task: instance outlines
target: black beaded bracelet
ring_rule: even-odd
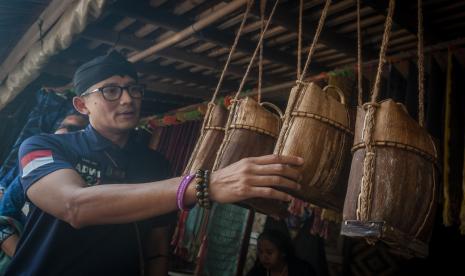
[[[198,169],[195,176],[196,184],[196,196],[199,206],[208,209],[210,209],[212,204],[210,199],[209,192],[209,183],[210,173],[208,170],[204,170]]]

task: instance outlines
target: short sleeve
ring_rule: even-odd
[[[66,157],[63,143],[56,139],[51,135],[37,135],[39,136],[34,136],[24,141],[20,147],[18,159],[20,171],[21,183],[25,193],[32,185],[43,177],[51,173],[60,169],[74,168]]]

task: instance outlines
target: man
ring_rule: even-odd
[[[4,251],[0,253],[0,275],[3,275],[7,265],[9,264],[10,257],[13,256],[25,221],[25,214],[22,212],[25,205],[25,199],[23,189],[20,182],[20,178],[16,177],[8,187],[0,201],[0,238],[1,250]],[[82,129],[88,124],[88,120],[84,115],[73,113],[66,116],[55,131],[54,134],[62,134]]]
[[[182,178],[167,179],[169,169],[167,163],[160,156],[148,153],[146,148],[134,144],[130,138],[131,130],[138,124],[143,87],[138,84],[137,74],[131,64],[119,54],[114,53],[95,59],[79,67],[74,76],[75,92],[79,95],[73,99],[74,106],[81,113],[89,116],[90,125],[84,131],[62,135],[43,135],[30,138],[22,144],[19,155],[22,185],[31,204],[29,217],[15,255],[7,273],[14,275],[140,275],[145,268],[146,274],[152,274],[155,263],[166,256],[166,246],[151,229],[164,225],[159,217],[177,210],[176,194]],[[242,160],[211,174],[209,190],[210,200],[221,203],[231,203],[254,197],[261,197],[290,201],[292,196],[276,189],[298,189],[297,179],[301,178],[294,166],[301,166],[303,159],[296,157],[266,156]],[[196,203],[195,186],[189,184],[184,197],[184,205],[190,205]]]

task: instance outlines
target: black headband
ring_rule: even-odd
[[[126,60],[126,58],[117,52],[112,52],[104,56],[100,56],[80,66],[76,71],[73,78],[73,83],[76,95],[80,95],[83,93],[93,85],[99,82],[116,75],[123,76],[128,76],[137,81],[138,79],[137,72],[135,69],[133,64]]]

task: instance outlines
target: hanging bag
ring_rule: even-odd
[[[422,76],[423,72],[422,63],[423,54],[419,46],[419,88],[420,124],[409,116],[403,104],[397,103],[390,99],[377,103],[381,75],[390,32],[395,1],[390,0],[376,78],[370,102],[358,107],[355,131],[352,162],[347,193],[344,206],[341,234],[352,237],[363,237],[369,242],[383,241],[395,252],[405,256],[427,257],[428,251],[428,244],[433,224],[437,195],[436,179],[437,173],[436,161],[438,156],[436,147],[431,137],[423,127],[424,122]],[[420,37],[419,45],[423,42]],[[419,5],[419,15],[421,10]]]
[[[309,51],[306,63],[296,85],[291,91],[282,129],[274,153],[281,155],[292,155],[304,157],[304,164],[300,169],[303,175],[301,190],[292,195],[324,208],[328,208],[338,211],[342,210],[346,189],[346,182],[340,181],[342,168],[350,156],[350,148],[353,137],[351,126],[349,110],[345,102],[344,94],[338,87],[331,85],[321,89],[316,83],[304,83],[303,81],[327,14],[331,1],[327,0],[322,12],[315,36]],[[335,93],[328,94],[329,90],[336,92],[337,97],[331,96]]]
[[[253,157],[272,154],[281,125],[281,117],[275,114],[280,113],[279,109],[270,103],[260,103],[249,97],[239,99],[239,97],[251,68],[271,21],[279,0],[277,0],[262,31],[256,48],[253,54],[238,90],[232,102],[225,134],[225,136],[215,161],[214,170],[218,170],[244,158],[249,157]],[[249,199],[238,204],[263,213],[277,217],[283,217],[287,216],[287,205],[276,200],[264,199]],[[270,111],[264,106],[270,106],[274,109],[276,113]]]

